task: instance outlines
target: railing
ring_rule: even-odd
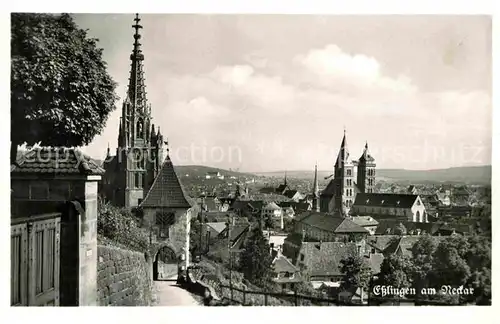
[[[234,292],[239,292],[242,297],[241,299],[234,298],[222,297],[222,301],[223,301],[238,305],[248,306],[252,305],[247,298],[250,295],[264,296],[263,306],[269,306],[269,297],[273,297],[290,304],[289,306],[309,306],[303,304],[302,301],[306,300],[310,302],[312,306],[378,306],[384,304],[384,305],[401,306],[407,305],[420,306],[462,306],[466,304],[451,304],[444,301],[412,298],[382,297],[368,295],[368,302],[363,304],[350,301],[345,301],[334,299],[317,297],[299,294],[297,292],[289,293],[277,293],[257,291],[253,291],[232,287],[225,285],[220,285],[221,290],[228,289]],[[234,296],[237,294],[233,294],[230,296]]]
[[[251,305],[250,301],[246,299],[250,295],[264,296],[264,306],[269,306],[269,297],[273,297],[289,303],[292,306],[301,306],[303,305],[302,301],[306,300],[317,306],[367,306],[350,302],[346,302],[334,299],[325,298],[303,295],[296,292],[290,293],[278,293],[257,291],[253,291],[232,287],[225,285],[220,285],[221,290],[228,289],[234,292],[239,292],[243,297],[239,300],[235,298],[222,297],[222,300],[228,301],[232,303],[247,306]],[[236,294],[230,294],[234,296]]]

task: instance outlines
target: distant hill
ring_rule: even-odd
[[[455,182],[459,183],[482,184],[491,184],[491,166],[473,166],[471,167],[457,167],[445,169],[425,170],[386,169],[377,169],[377,179],[380,180],[399,182],[424,183]],[[313,179],[314,175],[314,171],[287,171],[287,177],[301,179]],[[257,175],[272,177],[284,177],[285,171],[277,171],[275,172],[258,172]],[[331,175],[333,171],[317,171],[320,179]]]
[[[382,180],[390,182],[406,182],[418,184],[419,183],[457,183],[480,184],[491,184],[492,166],[471,166],[469,167],[457,167],[444,169],[424,170],[384,169],[377,169],[377,180]],[[284,178],[285,171],[263,172],[240,172],[205,166],[197,165],[176,165],[175,169],[179,175],[183,177],[187,174],[191,177],[203,177],[209,172],[219,172],[226,177],[257,177],[259,176]],[[314,171],[286,171],[288,177],[298,179],[313,179],[314,175]],[[320,180],[331,175],[333,171],[323,171],[317,170]]]
[[[190,177],[201,177],[205,176],[209,172],[218,172],[226,177],[232,177],[230,176],[241,177],[257,177],[257,174],[248,173],[233,171],[217,168],[205,166],[197,165],[176,165],[174,167],[179,176],[184,176],[188,173]]]

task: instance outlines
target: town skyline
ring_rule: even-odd
[[[172,160],[178,165],[201,165],[252,172],[284,170],[310,170],[317,161],[320,170],[328,169],[334,164],[345,129],[351,158],[358,159],[367,141],[378,167],[386,169],[432,169],[491,164],[491,19],[479,16],[398,16],[341,16],[229,15],[146,15],[142,15],[142,38],[147,96],[152,108],[153,121],[169,141]],[[129,56],[133,44],[132,15],[77,14],[74,19],[81,27],[89,29],[89,35],[98,38],[111,75],[118,83],[117,94],[120,98],[116,109],[110,116],[104,132],[83,150],[94,158],[103,159],[109,142],[112,153],[116,147],[120,109],[126,90],[130,65]],[[405,30],[405,37],[398,36],[398,30]],[[236,43],[229,51],[223,46]],[[287,33],[295,35],[295,39],[287,39]]]

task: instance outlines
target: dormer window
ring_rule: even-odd
[[[383,201],[382,199],[381,204],[384,204],[384,200]]]

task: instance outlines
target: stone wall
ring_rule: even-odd
[[[152,267],[151,260],[146,260],[146,256],[142,253],[125,250],[119,248],[99,245],[97,249],[98,253],[97,277],[98,295],[98,305],[103,306],[148,306],[152,304],[153,295],[152,288],[152,281],[150,268]]]

